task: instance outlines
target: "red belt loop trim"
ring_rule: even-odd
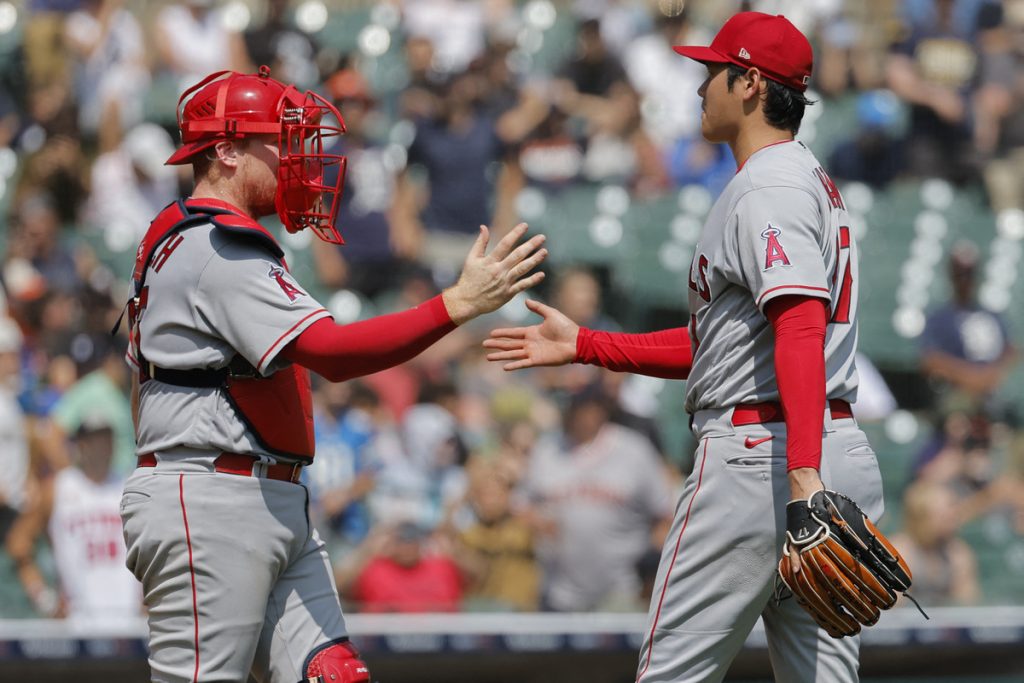
[[[780,402],[764,402],[751,404],[740,404],[735,407],[732,418],[732,426],[743,426],[785,421]],[[852,406],[846,401],[838,399],[828,400],[828,406],[833,420],[853,418]]]
[[[245,476],[254,476],[295,483],[299,481],[301,470],[301,465],[277,464],[262,465],[262,473],[257,468],[261,461],[255,456],[246,454],[228,453],[224,452],[215,459],[214,468],[215,472]],[[146,453],[138,456],[137,467],[155,467],[157,463],[156,455],[152,453]]]

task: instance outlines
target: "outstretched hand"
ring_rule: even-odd
[[[491,350],[486,357],[491,361],[506,361],[502,368],[507,371],[540,366],[557,366],[571,363],[575,358],[579,326],[558,310],[534,300],[526,300],[526,307],[544,318],[540,324],[526,327],[500,328],[492,331],[489,338],[483,341],[483,346]]]
[[[537,235],[520,245],[515,246],[527,231],[526,223],[520,223],[498,242],[490,254],[485,254],[490,234],[487,226],[481,226],[480,233],[465,261],[462,272],[456,284],[443,292],[443,300],[453,322],[461,324],[480,315],[494,311],[506,303],[515,295],[539,283],[545,277],[543,272],[530,273],[547,255],[547,250],[539,247],[545,242],[545,235]]]

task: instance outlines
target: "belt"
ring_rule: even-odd
[[[221,473],[259,477],[295,483],[299,480],[302,465],[298,464],[263,464],[254,456],[250,455],[224,452],[214,460],[214,471]],[[138,457],[138,467],[155,467],[157,463],[155,453],[145,453]]]
[[[765,402],[750,404],[740,404],[735,407],[732,418],[733,427],[784,421],[784,416],[781,404],[777,402]],[[838,399],[828,400],[828,406],[833,420],[839,419],[852,418],[853,414],[851,406],[847,401]]]

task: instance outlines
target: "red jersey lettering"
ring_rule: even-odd
[[[689,287],[694,291],[706,302],[710,302],[711,298],[711,294],[710,287],[707,280],[707,270],[709,263],[708,259],[704,254],[700,254],[697,263],[697,267],[699,282],[695,282],[693,278],[692,267],[689,279]]]
[[[850,246],[850,230],[848,226],[840,226],[837,248],[837,261],[835,270],[833,274],[833,285],[834,285],[841,269],[843,273],[843,278],[830,321],[831,323],[850,324],[852,276],[849,252]]]
[[[840,193],[834,182],[821,167],[817,167],[814,171],[825,190],[828,197],[829,201],[833,208],[841,209],[845,209],[844,203]]]
[[[153,260],[153,268],[155,272],[159,272],[168,259],[178,246],[182,243],[184,238],[181,233],[176,233],[167,239],[164,245]]]

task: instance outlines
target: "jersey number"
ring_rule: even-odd
[[[837,259],[836,268],[833,274],[833,289],[842,270],[842,279],[835,306],[833,310],[830,323],[850,324],[850,313],[853,278],[852,277],[850,253],[850,230],[848,226],[840,226],[837,247]]]

